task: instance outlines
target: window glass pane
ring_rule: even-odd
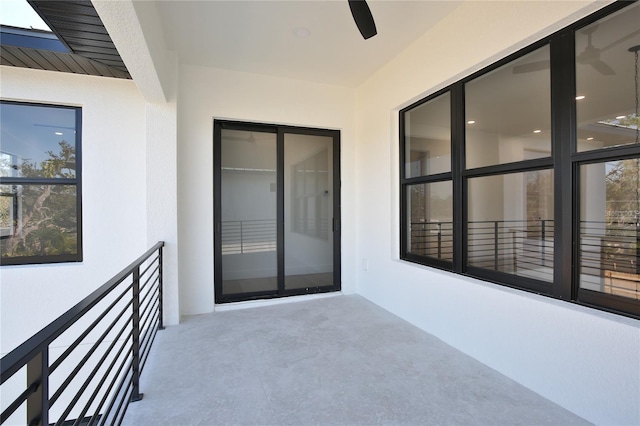
[[[0,149],[0,177],[35,177],[58,178],[74,178],[76,173],[76,109],[5,103],[0,103],[0,109],[1,135],[2,145]]]
[[[475,178],[469,179],[468,246],[468,265],[490,269],[549,282],[553,282],[553,253],[554,237],[553,204],[553,170],[541,170],[528,172]]]
[[[465,85],[466,137],[466,168],[472,168],[513,162],[534,158],[547,157],[551,155],[550,118],[550,92],[549,47],[545,46],[470,82]]]
[[[221,130],[221,244],[222,266],[222,290],[224,294],[232,294],[277,291],[277,225],[276,221],[277,203],[277,137],[275,133],[268,133],[226,129]]]
[[[640,245],[640,158],[602,163],[585,165],[580,166],[581,191],[580,197],[580,287],[586,289],[640,300],[640,271],[638,264]]]
[[[284,284],[286,290],[329,286],[333,285],[333,265],[334,245],[332,228],[333,208],[333,137],[285,133],[284,138],[284,210],[285,222],[284,226],[285,270]]]
[[[453,257],[453,222],[452,181],[441,182],[412,185],[407,187],[407,200],[408,206],[407,211],[409,228],[406,249],[408,253],[452,261]]]
[[[450,114],[450,94],[446,93],[405,113],[405,174],[406,178],[442,173],[451,171],[451,141]]]
[[[637,80],[635,65],[636,57],[629,49],[635,46],[640,46],[640,3],[636,3],[577,31],[575,35],[576,67],[576,97],[578,152],[638,142],[638,111],[636,110]]]
[[[72,185],[0,185],[0,253],[3,258],[30,256],[44,256],[70,254],[77,254],[77,212],[76,187]]]

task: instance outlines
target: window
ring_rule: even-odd
[[[453,260],[453,203],[451,141],[451,93],[446,91],[409,111],[402,117],[404,133],[403,144],[404,183],[403,194],[407,208],[404,216],[405,222],[402,246],[404,256],[448,267]]]
[[[3,265],[82,261],[81,227],[80,155],[81,124],[81,108],[31,104],[2,101],[0,105],[0,116],[2,144],[0,150],[0,261]]]
[[[640,318],[640,168],[638,54],[640,50],[640,3],[618,2],[400,111],[400,134],[401,258],[505,285]]]

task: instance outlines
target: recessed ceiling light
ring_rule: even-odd
[[[475,120],[470,120],[466,123],[469,124],[475,124]]]
[[[623,119],[627,117],[624,115],[619,116],[615,117],[617,120]]]
[[[589,141],[595,139],[592,137],[588,137],[587,140]]]
[[[579,95],[578,97],[577,95],[575,99],[578,100],[582,100],[586,98],[587,97],[583,95]]]
[[[297,27],[293,29],[293,33],[296,37],[301,38],[306,38],[310,36],[311,32],[308,28],[301,27]]]
[[[64,134],[61,132],[55,132],[55,135],[61,136]]]
[[[532,132],[534,133],[541,133],[541,130],[537,129]]]

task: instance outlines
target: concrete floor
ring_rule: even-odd
[[[124,420],[125,425],[566,425],[590,423],[447,345],[359,296],[337,296],[322,299],[188,317],[181,324],[159,332],[141,378],[142,401],[130,404]]]

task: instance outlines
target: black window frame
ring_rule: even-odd
[[[24,102],[9,100],[0,100],[1,104],[37,107],[66,109],[75,111],[75,178],[45,178],[23,177],[0,177],[0,185],[55,185],[74,186],[76,189],[76,226],[77,252],[74,254],[69,254],[34,256],[26,256],[4,257],[0,256],[0,266],[30,265],[64,263],[83,262],[82,207],[82,152],[81,148],[82,134],[82,107],[32,102]]]
[[[399,111],[400,259],[428,266],[565,301],[635,318],[640,318],[640,301],[579,288],[580,208],[579,167],[584,164],[640,157],[640,145],[626,145],[581,152],[577,151],[575,32],[588,25],[637,2],[617,1],[550,35],[541,39],[498,61],[404,108]],[[554,260],[553,283],[468,265],[468,180],[472,178],[547,169],[554,171]],[[550,49],[551,134],[551,157],[540,158],[467,169],[465,150],[465,84],[548,44]],[[453,235],[454,247],[453,262],[445,263],[438,259],[413,255],[407,252],[407,189],[411,184],[435,182],[443,180],[453,180]],[[407,179],[405,169],[405,113],[447,92],[451,93],[451,173]]]
[[[220,304],[253,300],[279,298],[297,295],[317,294],[341,291],[342,258],[341,201],[341,130],[320,128],[221,119],[213,118],[213,156],[214,172],[213,176],[214,192],[213,197],[214,249],[213,270],[215,303]],[[285,189],[285,134],[294,134],[326,137],[332,139],[333,185],[333,218],[329,221],[330,231],[333,235],[333,284],[324,286],[287,289],[285,283],[285,200],[285,190],[277,190],[277,210],[276,214],[277,230],[277,290],[237,293],[223,293],[222,246],[222,129],[270,133],[277,136],[277,175],[276,182],[277,188]]]

